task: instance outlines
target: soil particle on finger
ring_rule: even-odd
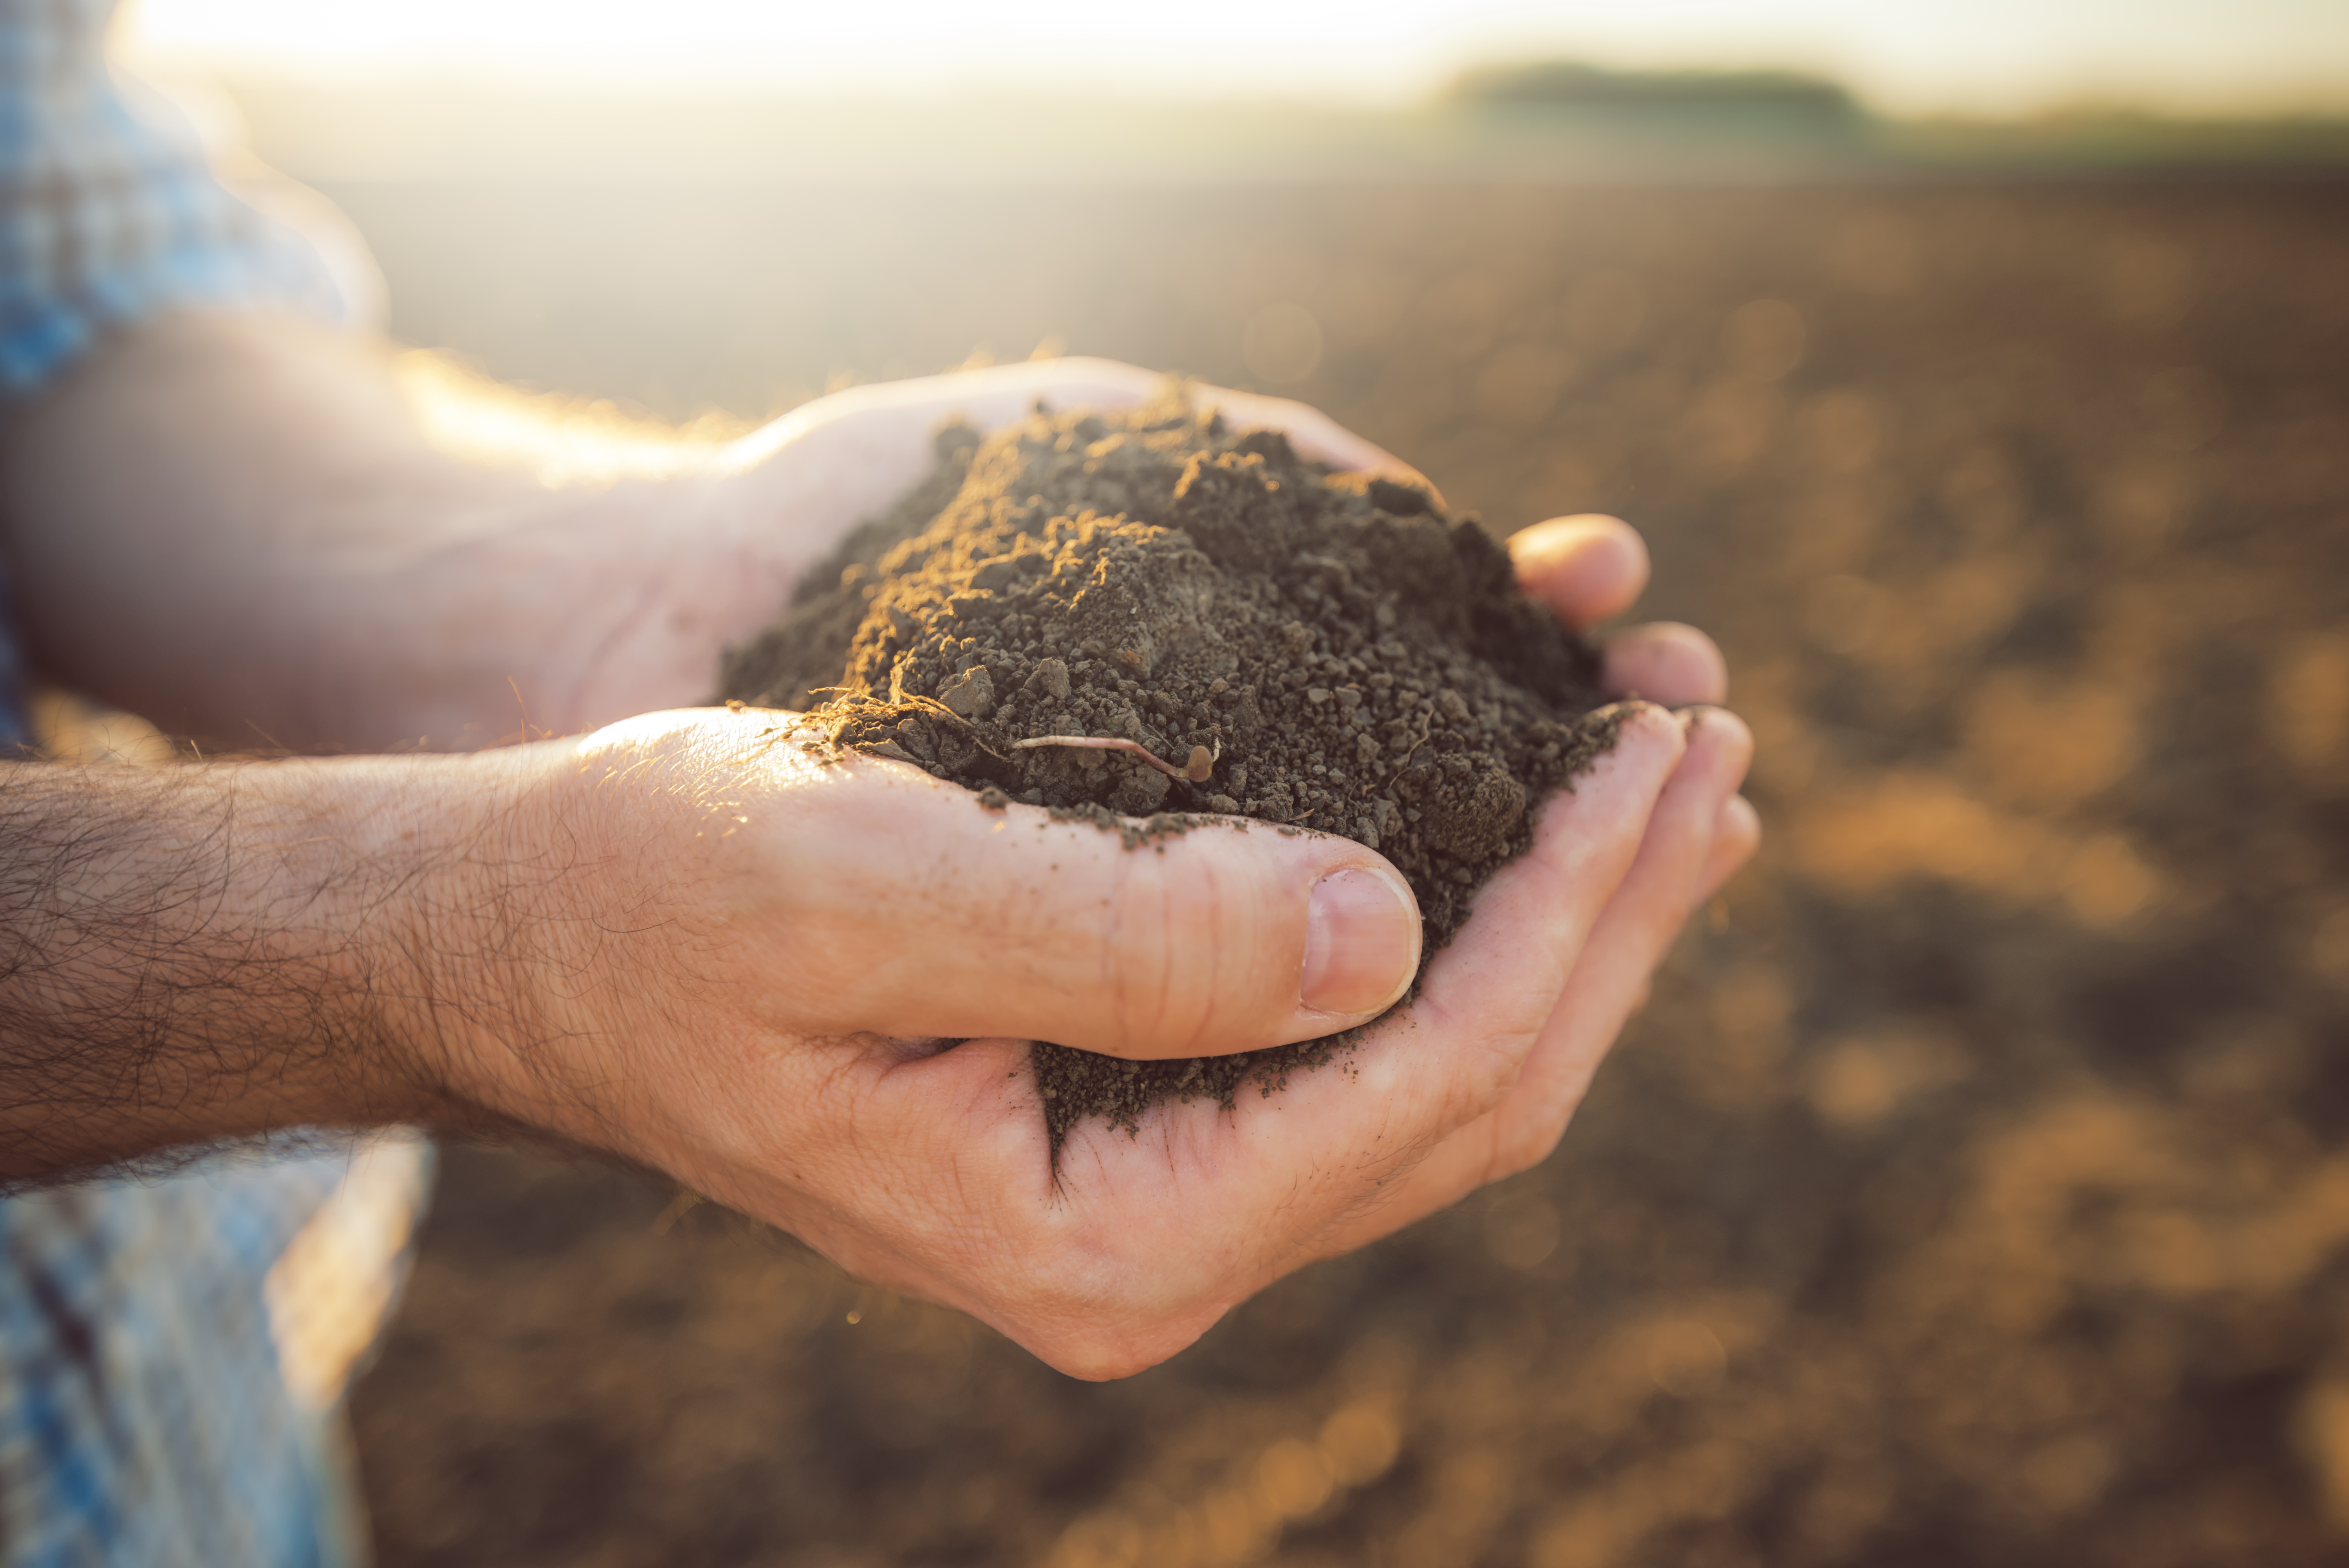
[[[1431,955],[1462,926],[1477,888],[1531,842],[1534,806],[1612,744],[1592,650],[1518,591],[1506,550],[1471,517],[1447,517],[1424,490],[1387,479],[1331,472],[1298,456],[1284,436],[1195,413],[1174,387],[1127,414],[1037,412],[984,440],[959,426],[940,432],[936,469],[893,509],[854,532],[772,626],[727,658],[721,696],[760,706],[811,710],[841,745],[921,766],[938,778],[1118,830],[1133,848],[1195,827],[1203,814],[1236,815],[1349,838],[1380,851],[1407,875],[1420,902]],[[1130,1131],[1162,1099],[1233,1101],[1247,1084],[1268,1092],[1339,1047],[1328,1040],[1233,1056],[1139,1063],[1038,1043],[1034,1066],[1054,1150],[1091,1114]],[[1166,768],[1125,750],[1035,740],[1052,736],[1131,742]]]

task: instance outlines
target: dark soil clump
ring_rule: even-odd
[[[1412,881],[1433,954],[1460,928],[1476,889],[1531,842],[1533,806],[1610,745],[1592,650],[1517,591],[1507,553],[1473,518],[1447,518],[1424,490],[1384,479],[1332,473],[1299,457],[1283,436],[1197,416],[1173,392],[1127,415],[1037,413],[984,441],[958,427],[940,433],[937,469],[890,512],[855,531],[768,632],[728,659],[722,696],[760,706],[812,709],[844,746],[919,765],[1000,807],[1013,799],[1099,820],[1137,848],[1209,812],[1338,834],[1381,851]],[[1244,1083],[1272,1092],[1291,1070],[1327,1059],[1336,1045],[1323,1041],[1231,1057],[1139,1064],[1038,1043],[1034,1061],[1054,1148],[1088,1114],[1131,1130],[1163,1099],[1231,1100]],[[1182,778],[1130,751],[1023,743],[1050,736],[1132,741]]]

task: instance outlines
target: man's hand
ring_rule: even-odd
[[[1089,1121],[1051,1159],[1025,1042],[1036,1037],[1137,1058],[1244,1050],[1330,1032],[1374,1013],[1405,985],[1417,961],[1416,922],[1400,903],[1347,899],[1355,923],[1331,934],[1342,985],[1317,996],[1310,900],[1335,877],[1363,889],[1397,885],[1378,855],[1344,840],[1208,827],[1145,849],[1019,805],[995,813],[916,769],[862,756],[823,764],[793,747],[789,715],[677,713],[627,722],[573,746],[515,752],[518,841],[559,838],[569,872],[517,908],[533,943],[484,1016],[537,1020],[532,1040],[436,1029],[461,1040],[452,1094],[665,1169],[698,1191],[794,1232],[857,1274],[966,1308],[1071,1374],[1116,1377],[1164,1359],[1263,1284],[1310,1260],[1353,1248],[1546,1155],[1684,918],[1752,851],[1754,819],[1735,793],[1751,745],[1743,725],[1717,708],[1674,714],[1641,702],[1628,708],[1617,749],[1542,811],[1534,851],[1495,876],[1412,1006],[1368,1032],[1344,1068],[1300,1075],[1278,1095],[1154,1109],[1138,1138]],[[1645,568],[1634,537],[1612,521],[1580,518],[1534,530],[1522,548],[1529,583],[1572,614],[1622,605]],[[1609,677],[1674,700],[1719,695],[1719,658],[1697,634],[1671,630],[1618,645]]]

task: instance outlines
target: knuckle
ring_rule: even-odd
[[[1233,1023],[1252,988],[1253,918],[1249,901],[1233,876],[1212,857],[1149,854],[1128,868],[1112,895],[1103,960],[1114,1029],[1122,1044],[1160,1052],[1206,1046]]]
[[[1496,1151],[1487,1180],[1488,1183],[1519,1174],[1542,1163],[1556,1148],[1563,1134],[1563,1123],[1553,1129],[1545,1129],[1521,1136]]]
[[[1496,1130],[1484,1181],[1488,1184],[1526,1171],[1544,1162],[1561,1142],[1576,1103],[1575,1097],[1566,1095],[1554,1103],[1533,1109],[1528,1114],[1505,1119]]]
[[[1518,1136],[1496,1144],[1485,1171],[1481,1184],[1488,1185],[1506,1180],[1538,1164],[1548,1151],[1536,1140]]]
[[[1429,1102],[1426,1135],[1439,1140],[1488,1118],[1505,1121],[1507,1104],[1524,1067],[1526,1044],[1524,1036],[1489,1033],[1462,1043],[1437,1097]]]

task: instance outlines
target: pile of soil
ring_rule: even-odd
[[[1169,386],[1158,399],[1125,414],[1038,411],[985,440],[961,426],[940,432],[936,471],[887,513],[855,531],[774,624],[726,662],[724,698],[814,712],[841,745],[919,765],[1000,807],[1011,799],[1094,818],[1136,844],[1216,812],[1337,834],[1380,851],[1403,872],[1420,899],[1430,954],[1457,932],[1477,888],[1531,842],[1534,802],[1579,772],[1612,742],[1591,649],[1517,590],[1506,550],[1470,516],[1450,517],[1423,489],[1309,463],[1277,431],[1232,429]],[[1143,1111],[1165,1099],[1232,1099],[1244,1083],[1272,1092],[1291,1070],[1329,1057],[1326,1040],[1223,1057],[1135,1063],[1039,1042],[1033,1059],[1054,1149],[1090,1114],[1133,1132]],[[1121,738],[1164,760],[1180,778],[1130,751],[1031,742],[1044,737]]]

